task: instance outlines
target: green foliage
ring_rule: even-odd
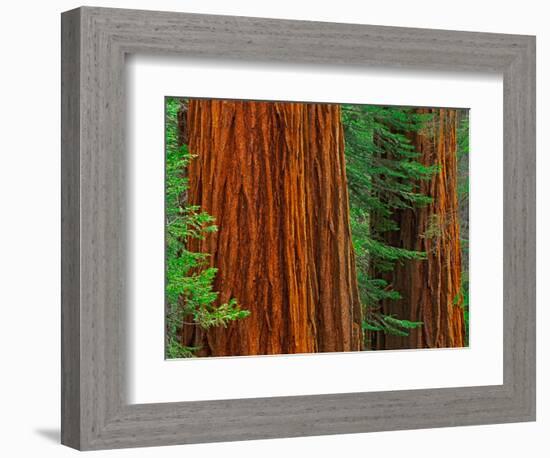
[[[408,330],[416,328],[422,325],[422,322],[415,322],[402,319],[397,319],[394,315],[371,314],[369,318],[363,321],[363,330],[378,331],[383,331],[395,335],[404,336],[408,336]]]
[[[458,186],[457,188],[460,212],[463,216],[460,220],[460,226],[461,240],[460,240],[462,260],[462,277],[461,292],[463,299],[462,305],[464,312],[466,341],[466,345],[469,345],[469,277],[468,260],[469,256],[468,219],[467,217],[469,206],[469,113],[465,110],[459,112],[459,122],[457,133]]]
[[[165,355],[167,359],[184,358],[191,358],[195,356],[195,352],[199,350],[202,347],[185,346],[180,343],[175,337],[167,339],[167,343],[166,348]]]
[[[383,278],[378,278],[381,273],[392,271],[400,261],[425,259],[426,253],[391,246],[385,241],[384,233],[400,229],[392,216],[397,209],[414,209],[431,203],[431,198],[422,194],[418,188],[418,180],[428,180],[438,170],[436,166],[426,166],[418,161],[419,155],[407,135],[421,130],[432,114],[418,114],[411,108],[357,105],[342,105],[342,114],[345,136],[348,187],[349,191],[351,224],[360,296],[364,309],[364,330],[384,332],[397,335],[407,335],[409,330],[422,325],[420,322],[413,322],[382,314],[379,305],[381,300],[397,300],[402,297]]]
[[[166,358],[192,357],[201,348],[185,346],[180,343],[179,334],[183,326],[199,326],[204,329],[216,326],[227,326],[230,322],[247,317],[251,313],[239,307],[237,300],[233,298],[221,305],[215,305],[219,293],[213,290],[213,283],[218,269],[208,266],[208,254],[189,251],[186,246],[190,239],[203,239],[208,234],[217,230],[213,217],[196,206],[188,205],[187,200],[188,181],[186,175],[186,169],[193,156],[188,150],[186,145],[177,147],[177,114],[181,99],[168,98],[166,102],[166,138],[165,235],[166,283],[165,290],[167,307],[166,316]]]
[[[459,201],[461,203],[468,200],[469,194],[469,163],[468,159],[469,151],[469,120],[468,113],[462,110],[459,117],[459,122],[457,130],[457,151],[458,173],[458,186],[457,190]]]

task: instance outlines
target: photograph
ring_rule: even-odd
[[[469,347],[468,235],[469,231],[469,110],[465,108],[392,106],[357,104],[215,99],[169,96],[165,97],[165,359]]]
[[[432,0],[381,2],[334,1],[98,0],[84,6],[68,0],[3,3],[2,40],[2,174],[1,277],[2,415],[0,457],[72,458],[87,450],[92,458],[182,458],[334,458],[344,454],[416,458],[462,458],[488,455],[502,458],[549,457],[550,397],[544,390],[550,380],[550,312],[550,236],[550,205],[549,131],[550,115],[550,29],[544,1],[490,3],[468,0],[446,4]]]

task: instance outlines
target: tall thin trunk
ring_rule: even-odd
[[[429,181],[419,181],[420,192],[432,197],[433,202],[425,207],[398,211],[395,216],[400,231],[387,234],[387,240],[391,245],[426,252],[428,259],[399,262],[393,272],[387,274],[386,279],[403,297],[399,300],[387,300],[382,302],[382,311],[397,318],[424,322],[421,327],[410,331],[408,337],[377,334],[376,348],[384,349],[460,347],[465,345],[465,332],[461,288],[461,261],[459,207],[457,195],[457,145],[456,141],[457,111],[453,109],[418,109],[422,113],[433,112],[433,122],[420,132],[410,136],[421,156],[420,161],[426,165],[438,164],[439,170]]]
[[[215,217],[218,231],[207,236],[205,240],[191,240],[189,250],[211,253],[210,263],[218,269],[213,289],[219,292],[218,304],[236,298],[241,306],[251,312],[250,316],[223,328],[213,328],[205,332],[194,326],[183,327],[183,344],[203,346],[202,355],[246,355],[361,350],[361,319],[350,230],[343,138],[339,105],[230,101],[212,100],[190,100],[188,113],[189,151],[198,156],[190,163],[188,201]]]

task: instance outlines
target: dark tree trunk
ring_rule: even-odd
[[[377,333],[375,337],[377,349],[435,348],[440,347],[462,347],[465,343],[465,330],[462,306],[461,281],[461,257],[459,211],[457,192],[457,145],[456,141],[457,119],[457,109],[418,109],[422,113],[432,112],[434,117],[424,130],[410,136],[421,156],[419,160],[426,165],[437,164],[440,169],[430,180],[418,182],[421,193],[433,197],[433,203],[421,208],[401,210],[395,213],[395,219],[401,230],[387,234],[387,242],[391,245],[427,253],[427,259],[398,263],[393,272],[385,275],[385,279],[403,296],[399,301],[387,300],[382,302],[382,313],[393,315],[397,318],[424,322],[421,327],[410,331],[407,337]]]

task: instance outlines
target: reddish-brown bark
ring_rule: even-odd
[[[210,264],[218,268],[213,290],[219,292],[219,304],[236,297],[241,307],[251,312],[249,317],[231,324],[226,328],[212,328],[206,332],[195,326],[184,327],[182,339],[185,345],[201,345],[201,355],[223,356],[360,350],[362,345],[361,324],[361,309],[358,296],[350,228],[342,126],[340,120],[340,109],[338,105],[208,100],[190,100],[188,111],[189,152],[198,156],[190,163],[188,201],[215,217],[218,231],[207,236],[205,240],[191,240],[189,250],[211,253]]]
[[[433,120],[421,132],[411,135],[411,140],[420,154],[420,161],[426,165],[438,164],[440,170],[429,180],[419,182],[420,192],[433,198],[433,202],[425,207],[409,210],[403,210],[395,212],[395,219],[401,230],[387,234],[387,241],[390,245],[427,253],[427,259],[399,263],[385,278],[402,297],[399,301],[387,300],[382,302],[382,313],[393,315],[397,318],[424,322],[421,327],[410,331],[409,336],[405,337],[378,333],[374,336],[376,349],[459,347],[465,346],[465,327],[462,307],[461,282],[461,258],[457,185],[457,145],[456,141],[457,109],[418,109],[422,113],[434,113]]]

